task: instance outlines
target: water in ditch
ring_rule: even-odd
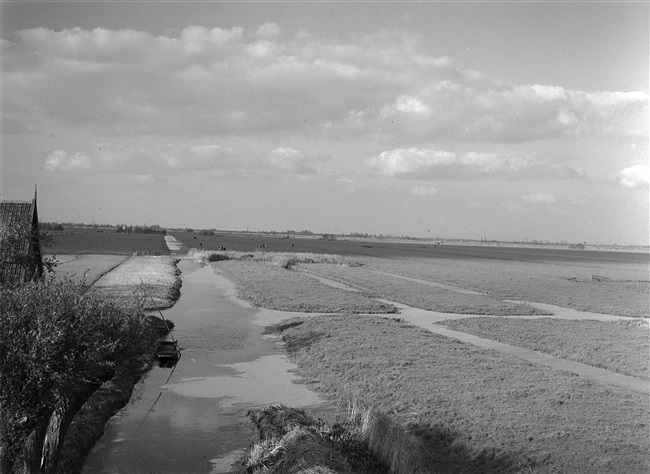
[[[326,416],[332,409],[304,385],[294,383],[298,377],[291,371],[295,368],[287,359],[279,342],[272,337],[264,335],[257,309],[234,298],[234,289],[226,279],[215,273],[212,267],[183,259],[179,264],[183,282],[180,301],[162,313],[176,324],[174,333],[183,354],[175,368],[154,367],[136,387],[131,402],[108,423],[104,434],[86,459],[83,473],[225,473],[231,471],[231,464],[256,437],[253,428],[245,415],[248,410],[270,404],[281,404],[304,408],[318,416]]]

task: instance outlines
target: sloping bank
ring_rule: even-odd
[[[142,360],[134,360],[129,366],[119,368],[115,377],[102,385],[89,399],[75,417],[68,431],[57,470],[58,473],[73,474],[81,471],[85,457],[102,435],[106,424],[112,416],[128,403],[135,385],[152,365],[157,339],[164,335],[157,326],[152,325],[150,354],[143,354]],[[142,304],[145,311],[172,307],[180,296],[181,278],[177,264],[178,260],[168,256],[138,256],[130,258],[113,270],[100,278],[91,289],[107,299],[127,304]]]

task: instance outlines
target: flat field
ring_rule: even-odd
[[[100,277],[112,270],[128,259],[128,255],[105,255],[80,254],[76,255],[67,255],[58,257],[58,264],[55,270],[55,277],[59,279],[70,279],[76,282],[80,282],[85,286],[90,286],[96,282]]]
[[[69,230],[52,232],[55,242],[53,246],[44,249],[44,253],[56,255],[89,254],[103,254],[126,255],[136,254],[143,255],[168,255],[169,251],[161,234],[152,234],[118,233],[112,229],[103,230],[89,229],[73,229]]]
[[[647,263],[630,261],[598,261],[592,258],[578,261],[573,257],[567,261],[548,259],[542,262],[507,260],[492,258],[476,258],[443,257],[431,259],[413,258],[365,259],[368,268],[420,279],[448,284],[483,293],[500,300],[516,300],[551,304],[586,311],[624,316],[648,318],[650,312],[649,287],[650,267]],[[594,279],[593,275],[610,278],[602,281]],[[621,253],[622,258],[629,257]]]
[[[179,276],[180,272],[176,266],[176,260],[170,256],[132,256],[123,263],[97,280],[91,289],[106,298],[124,304],[128,304],[141,301],[145,309],[155,310],[169,307],[173,305],[180,295],[181,280]]]
[[[511,345],[549,354],[556,357],[602,368],[645,380],[650,380],[650,327],[647,320],[624,320],[611,322],[553,319],[469,318],[460,320],[449,320],[441,323],[453,329]]]
[[[529,362],[430,333],[395,318],[381,318],[356,314],[331,314],[287,321],[279,327],[289,352],[308,384],[345,409],[349,402],[375,406],[409,427],[423,442],[432,472],[455,473],[638,473],[650,471],[650,417],[646,395]],[[454,329],[647,380],[649,343],[647,321],[649,301],[647,287],[638,281],[647,279],[646,255],[598,255],[570,252],[566,261],[561,251],[539,257],[505,252],[528,260],[501,259],[480,250],[458,249],[462,253],[418,257],[404,256],[408,249],[385,255],[354,254],[351,243],[344,243],[342,253],[363,266],[298,263],[297,267],[360,290],[354,294],[371,301],[375,296],[429,309],[474,313],[483,310],[492,317],[474,317],[443,322]],[[242,296],[260,306],[274,308],[279,300],[295,298],[300,272],[258,262],[223,262],[213,263],[237,284]],[[535,301],[631,317],[620,322],[601,322],[594,320],[567,321],[550,317],[493,317],[513,315],[512,306],[503,304],[505,299]],[[340,313],[338,300],[327,310],[331,300],[320,293],[329,291],[318,286],[319,312]],[[257,245],[241,241],[242,251],[260,251]],[[313,290],[307,286],[300,297],[309,302]],[[303,245],[295,241],[293,251],[303,251],[314,242]],[[605,276],[611,280],[597,282],[591,275]],[[326,249],[324,244],[322,252],[336,253],[334,246]],[[377,250],[363,246],[363,253]]]
[[[243,261],[223,261],[213,265],[228,278],[236,284],[240,297],[256,306],[276,310],[300,312],[355,313],[392,313],[396,311],[394,307],[366,297],[360,294],[330,287],[296,272],[266,263]]]
[[[231,250],[250,252],[305,252],[348,256],[363,264],[366,268],[455,286],[482,293],[492,298],[491,303],[477,303],[470,306],[484,309],[477,314],[494,314],[495,300],[513,300],[553,304],[579,310],[634,317],[648,317],[650,313],[650,254],[638,252],[604,251],[549,248],[516,248],[488,246],[440,245],[412,243],[350,241],[228,233],[206,236],[184,232],[170,232],[187,249],[217,250],[221,246]],[[438,305],[450,307],[447,311],[456,311],[464,305],[463,301],[449,301],[457,295],[446,295],[441,292]],[[358,270],[342,269],[341,281],[349,281]],[[498,303],[509,314],[517,314],[511,307]],[[539,314],[529,308],[524,314]],[[375,277],[376,285],[387,285]],[[326,271],[327,267],[319,266],[316,271]],[[592,278],[606,277],[600,281]]]
[[[564,372],[537,365],[440,336],[395,320],[375,317],[331,315],[290,321],[284,325],[283,337],[290,355],[311,387],[345,407],[349,401],[378,408],[407,426],[419,436],[429,457],[430,473],[645,473],[650,470],[650,420],[647,395],[598,383]]]
[[[347,267],[338,265],[304,264],[300,267],[307,269],[311,272],[344,283],[361,290],[367,295],[377,298],[381,298],[419,308],[427,310],[448,313],[491,315],[531,315],[548,314],[548,312],[535,308],[529,305],[510,303],[488,295],[479,294],[463,293],[449,289],[406,280],[372,272],[367,265],[360,267]],[[387,264],[381,267],[391,267]]]

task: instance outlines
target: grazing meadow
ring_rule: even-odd
[[[108,229],[72,228],[68,230],[51,232],[54,238],[54,246],[44,249],[46,253],[57,255],[99,254],[130,255],[134,254],[143,255],[168,255],[169,251],[162,234],[148,234],[117,232],[114,228]]]
[[[511,345],[545,353],[556,357],[602,368],[645,380],[650,380],[650,369],[649,358],[650,350],[649,325],[647,319],[626,320],[606,322],[589,320],[536,319],[488,318],[468,318],[446,321],[441,323],[453,329]]]
[[[309,386],[345,407],[352,402],[376,408],[404,425],[421,440],[427,459],[428,472],[463,473],[477,472],[486,473],[646,473],[650,467],[650,439],[647,395],[599,383],[568,373],[529,363],[516,358],[443,337],[394,319],[363,316],[324,315],[288,322],[282,332],[287,350]]]
[[[451,319],[440,322],[449,328],[649,381],[648,360],[648,255],[608,252],[546,251],[367,242],[333,241],[234,234],[203,236],[186,232],[172,233],[190,252],[190,257],[208,264],[235,284],[239,297],[260,308],[313,313],[310,317],[289,319],[275,327],[306,385],[336,404],[343,419],[351,406],[366,406],[402,427],[422,448],[424,472],[463,473],[644,473],[650,470],[650,417],[646,394],[598,382],[435,334],[404,322],[389,301],[449,314]],[[526,302],[547,304],[624,317],[620,322],[556,319]],[[99,237],[88,234],[85,241],[77,234],[76,259],[66,258],[59,268],[89,265],[93,257],[78,254],[91,253]],[[102,237],[117,239],[103,253],[128,255],[131,251],[120,235]],[[96,280],[119,261],[97,254]],[[338,287],[326,285],[313,276],[336,280]],[[156,242],[140,250],[156,252]],[[453,320],[454,313],[472,316]]]
[[[311,308],[321,315],[289,320],[278,326],[287,350],[307,385],[339,405],[342,414],[353,404],[372,407],[415,434],[424,449],[426,472],[544,473],[647,472],[650,468],[650,418],[646,394],[624,389],[440,336],[404,322],[398,315],[380,317],[368,315],[378,298],[451,315],[441,323],[453,329],[649,381],[648,362],[648,315],[647,264],[624,255],[621,262],[589,255],[581,262],[573,251],[565,262],[561,252],[528,261],[448,254],[415,258],[402,255],[370,255],[367,246],[357,256],[348,251],[346,262],[311,261],[290,252],[261,252],[275,255],[246,261],[214,256],[212,265],[236,284],[242,298],[264,308],[305,308],[315,299],[322,303]],[[592,312],[622,316],[623,321],[571,320],[559,319],[524,302],[542,302]],[[339,298],[328,308],[331,300],[324,295],[345,294],[307,275],[335,280],[366,304],[351,312],[342,311]],[[454,320],[454,312],[475,316]],[[303,251],[296,238],[295,249]],[[350,250],[350,241],[341,246]],[[598,281],[592,275],[606,277]]]
[[[441,282],[484,293],[500,300],[517,300],[551,304],[578,310],[634,317],[648,317],[649,285],[650,277],[648,263],[642,262],[592,261],[563,261],[560,255],[557,259],[534,262],[498,259],[487,256],[483,258],[452,258],[446,257],[431,259],[370,259],[366,261],[368,268],[421,279]],[[601,281],[594,279],[594,275],[606,277]]]

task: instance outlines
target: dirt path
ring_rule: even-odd
[[[622,387],[644,393],[650,393],[650,383],[644,380],[629,376],[556,357],[536,351],[526,349],[479,337],[459,331],[452,330],[436,323],[444,320],[474,317],[499,317],[494,316],[442,313],[425,310],[386,300],[380,300],[398,308],[400,316],[406,321],[440,335],[458,340],[520,358],[534,364],[544,365],[559,370],[565,371],[603,383]],[[603,321],[626,320],[631,319],[626,317],[577,311],[552,305],[530,303],[535,306],[552,311],[554,314],[550,316],[537,316],[547,318],[570,319],[587,319]],[[354,291],[358,290],[336,281],[305,272],[305,274],[333,287]],[[536,316],[507,316],[511,318],[532,318]],[[386,317],[395,317],[395,315],[374,315]],[[405,278],[412,281],[424,282],[416,279]],[[393,276],[394,274],[384,273]]]

